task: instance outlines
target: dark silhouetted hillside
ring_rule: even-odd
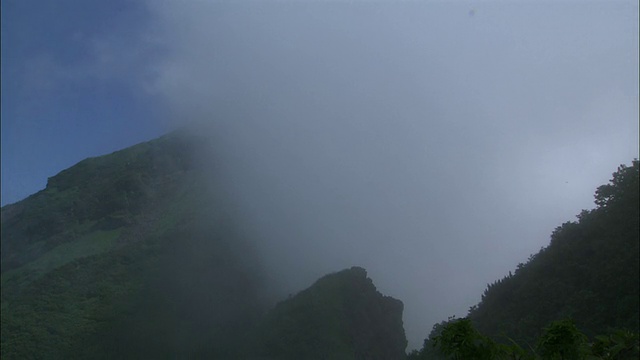
[[[470,311],[469,316],[481,332],[496,337],[507,335],[521,341],[532,342],[539,334],[542,328],[552,321],[564,318],[573,318],[579,329],[590,337],[615,328],[623,328],[637,332],[639,328],[640,295],[639,288],[640,273],[639,264],[639,200],[638,161],[634,160],[632,166],[620,166],[610,183],[599,187],[595,195],[596,208],[590,211],[584,210],[578,217],[578,221],[565,223],[553,232],[549,246],[532,256],[527,263],[519,265],[514,274],[489,285],[479,304]]]
[[[564,223],[553,232],[549,246],[532,255],[526,263],[519,264],[515,272],[489,285],[482,296],[480,303],[469,310],[468,317],[479,332],[503,344],[512,345],[514,341],[527,351],[535,349],[549,324],[575,324],[577,331],[583,332],[592,343],[609,337],[616,344],[629,347],[631,353],[637,349],[637,334],[639,330],[640,304],[640,263],[639,162],[635,159],[631,166],[621,165],[609,183],[598,188],[595,194],[596,209],[582,211],[578,216],[578,221]],[[466,324],[458,319],[450,319],[435,325],[422,350],[411,354],[411,359],[442,359],[446,358],[434,348],[435,340],[445,328],[455,329],[456,324]],[[628,334],[624,342],[620,334]],[[628,357],[603,357],[627,359]],[[482,339],[481,335],[473,335],[478,339]]]
[[[260,326],[256,341],[257,345],[254,355],[258,355],[262,358],[281,359],[404,359],[407,344],[402,319],[403,305],[401,301],[380,294],[364,269],[356,267],[326,276],[317,281],[313,286],[278,304],[268,315]]]

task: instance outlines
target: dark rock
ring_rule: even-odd
[[[276,307],[267,317],[260,327],[254,352],[260,358],[282,359],[404,359],[407,342],[402,323],[403,302],[379,293],[364,269],[359,267],[353,268],[325,276],[317,281],[314,285],[291,298],[280,303]]]

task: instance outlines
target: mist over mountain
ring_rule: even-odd
[[[196,159],[199,152],[206,150],[207,144],[189,129],[175,132],[109,155],[87,159],[49,179],[46,189],[20,202],[2,208],[2,358],[163,358],[167,357],[226,358],[293,358],[303,353],[305,358],[401,358],[407,345],[402,324],[402,302],[380,295],[363,269],[357,268],[321,279],[314,287],[279,305],[272,315],[266,314],[276,301],[285,297],[283,290],[264,266],[263,255],[258,253],[257,239],[249,237],[239,224],[242,220],[229,204],[225,191],[214,180],[217,169],[205,168]],[[282,330],[282,346],[274,348],[272,336]],[[303,334],[303,338],[286,346],[287,336]],[[290,323],[288,316],[298,317],[297,323]]]
[[[266,358],[289,358],[402,359],[406,347],[404,302],[381,294],[363,268],[355,267],[325,276],[303,291],[308,284],[296,285],[313,272],[315,264],[300,264],[310,255],[295,249],[294,238],[283,242],[271,241],[250,224],[256,220],[239,209],[237,196],[225,157],[212,156],[219,149],[199,124],[108,155],[86,159],[50,178],[46,188],[24,200],[2,208],[2,357],[96,358],[161,357]],[[566,222],[551,235],[551,243],[506,277],[489,285],[479,304],[471,308],[468,315],[481,331],[499,340],[506,336],[517,342],[534,343],[542,328],[552,320],[574,318],[579,329],[591,337],[615,328],[638,332],[638,198],[638,160],[620,167],[609,184],[600,186],[596,193],[597,208],[581,212],[578,222]],[[422,287],[420,281],[405,286]],[[277,265],[286,258],[296,261]],[[336,259],[318,259],[330,264]]]
[[[1,178],[3,214],[2,287],[15,294],[43,279],[50,270],[78,259],[100,255],[137,237],[150,238],[121,253],[140,254],[136,259],[158,259],[134,268],[165,269],[166,283],[148,280],[159,272],[138,272],[120,287],[102,292],[126,295],[131,288],[157,295],[165,288],[189,292],[200,287],[176,275],[197,273],[211,251],[221,256],[234,252],[221,241],[211,250],[204,238],[229,239],[248,255],[234,261],[233,278],[248,278],[235,294],[253,294],[269,305],[299,292],[324,275],[355,266],[365,268],[381,293],[403,300],[403,323],[409,348],[419,348],[434,324],[454,314],[460,316],[480,301],[485,285],[501,278],[547,243],[555,227],[593,205],[592,190],[606,182],[615,166],[638,157],[638,2],[629,0],[583,4],[576,2],[525,2],[353,1],[137,0],[41,2],[26,0],[2,2]],[[182,146],[167,138],[136,147],[145,160],[102,163],[99,156],[147,141],[194,122],[199,125]],[[99,273],[127,278],[132,265],[106,266],[114,258],[86,271],[96,285]],[[159,305],[174,306],[191,319],[201,300],[159,299]],[[157,346],[199,348],[200,339],[161,342]],[[208,286],[232,287],[227,281],[205,271]],[[140,300],[141,317],[154,318],[158,311]],[[236,304],[257,315],[270,307]],[[235,302],[218,294],[209,296],[214,303]],[[185,237],[189,246],[166,250]],[[119,155],[129,160],[137,157],[125,151]],[[35,317],[25,304],[21,314]],[[158,339],[181,338],[160,333]],[[180,315],[166,323],[175,325]]]
[[[365,267],[383,293],[403,299],[410,347],[419,347],[431,325],[451,314],[461,315],[478,302],[486,284],[503,276],[547,242],[554,227],[592,205],[592,190],[609,179],[611,167],[637,157],[637,65],[634,7],[628,4],[581,6],[541,3],[511,4],[493,3],[393,2],[312,2],[162,2],[149,5],[149,24],[140,37],[142,44],[157,46],[164,56],[154,57],[144,86],[166,106],[166,120],[175,125],[194,121],[208,124],[205,132],[216,150],[202,156],[222,168],[226,188],[243,220],[243,229],[254,233],[273,279],[293,293],[328,272],[356,265]]]

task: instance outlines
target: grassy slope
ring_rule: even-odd
[[[115,316],[124,312],[157,267],[165,232],[174,228],[189,207],[185,203],[196,196],[187,194],[190,149],[174,134],[105,156],[85,160],[50,179],[46,189],[18,203],[4,207],[2,213],[2,358],[23,358],[38,357],[61,358],[78,352],[78,345],[104,330],[105,325],[114,321]]]

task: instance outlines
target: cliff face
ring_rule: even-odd
[[[406,340],[402,322],[403,302],[379,293],[364,269],[356,267],[329,275],[318,280],[313,286],[278,304],[268,315],[259,327],[254,353],[263,358],[308,359],[401,359],[405,357]]]

